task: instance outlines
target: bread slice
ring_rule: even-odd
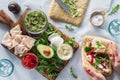
[[[67,13],[63,8],[59,6],[55,0],[52,0],[50,8],[48,15],[50,18],[65,22],[73,24],[77,26],[80,26],[81,22],[82,23],[86,9],[87,9],[87,6],[89,2],[89,0],[78,0],[78,2],[76,3],[79,8],[80,12],[79,13],[80,16],[76,17],[73,17],[73,15]]]
[[[96,70],[95,66],[88,61],[88,58],[86,53],[85,50],[84,50],[87,45],[88,42],[92,42],[94,38],[95,39],[100,40],[103,45],[104,45],[106,49],[105,52],[107,52],[107,54],[112,53],[111,47],[109,45],[110,41],[111,43],[112,41],[115,46],[116,47],[117,47],[115,43],[113,41],[106,39],[100,37],[87,35],[87,36],[84,37],[82,41],[82,64],[85,70],[87,69],[91,69],[99,73],[101,73],[105,76],[107,76],[111,75],[112,71],[112,68],[110,59],[109,58],[109,62],[106,66],[108,67],[108,71],[107,72],[100,68],[98,67]],[[95,54],[96,54],[96,53],[95,52]],[[97,64],[97,66],[98,66],[98,65]]]

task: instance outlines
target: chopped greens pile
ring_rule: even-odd
[[[73,16],[73,17],[77,17],[79,13],[77,9],[77,5],[76,4],[77,0],[63,0],[63,1],[70,9],[70,11]]]
[[[40,35],[42,36],[38,39],[36,41],[32,49],[33,52],[37,55],[39,62],[37,68],[36,68],[39,73],[40,71],[40,73],[48,75],[49,78],[53,78],[57,76],[59,72],[64,66],[64,61],[60,59],[59,58],[56,53],[57,53],[57,47],[53,46],[50,46],[52,48],[55,54],[52,58],[48,59],[44,58],[38,51],[36,47],[38,47],[36,46],[40,44],[47,45],[49,46],[49,43],[50,44],[48,40],[48,36],[54,33],[59,33],[57,34],[62,35],[62,32],[58,30],[56,31],[54,31],[53,25],[49,24],[49,26],[47,30]],[[75,44],[74,43],[74,38],[69,39],[71,40],[64,41],[67,43],[71,45]]]

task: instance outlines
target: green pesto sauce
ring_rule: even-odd
[[[46,17],[43,13],[38,10],[34,11],[33,11],[27,14],[25,18],[25,21],[24,22],[27,29],[32,32],[38,32],[42,30],[46,25],[47,22]]]

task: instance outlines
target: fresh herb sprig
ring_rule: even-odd
[[[65,28],[70,31],[73,31],[75,29],[70,25],[65,25]]]
[[[98,48],[102,48],[102,43],[100,41],[96,41],[96,44]]]
[[[77,47],[76,43],[75,42],[75,38],[74,37],[70,38],[70,39],[65,41],[65,43],[71,45],[75,48]]]
[[[113,14],[119,10],[120,6],[118,3],[117,5],[113,7],[111,11],[110,11],[108,15],[112,15]]]
[[[73,72],[73,68],[71,66],[70,68],[70,72],[72,76],[76,79],[78,78],[74,71]]]
[[[86,47],[85,47],[84,51],[87,52],[92,51],[90,50],[94,49],[94,47],[90,47],[88,46]]]

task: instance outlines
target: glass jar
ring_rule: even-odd
[[[32,10],[27,13],[24,20],[24,26],[26,31],[30,36],[34,38],[39,38],[42,32],[43,33],[44,31],[47,30],[48,27],[48,20],[47,20],[46,14],[44,12],[40,10]],[[41,16],[39,15],[39,16],[37,16],[37,13],[42,15]],[[27,25],[27,21],[28,23],[31,23]],[[33,23],[33,22],[36,22],[36,24]],[[34,31],[30,30],[33,29]],[[34,12],[36,12],[35,14]],[[30,15],[32,15],[31,17]],[[43,23],[41,21],[43,21]],[[30,18],[30,19],[27,19]],[[40,20],[42,20],[40,21]],[[30,28],[32,28],[30,29]],[[29,17],[28,16],[29,16]],[[32,19],[33,19],[33,20]],[[44,23],[44,24],[43,24]],[[42,28],[41,27],[42,27]],[[36,28],[36,29],[35,29]],[[40,30],[39,30],[40,29]]]

